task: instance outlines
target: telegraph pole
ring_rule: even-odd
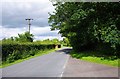
[[[26,18],[28,19],[24,19],[28,21],[28,22],[29,34],[30,32],[30,28],[31,24],[30,21],[34,19]]]

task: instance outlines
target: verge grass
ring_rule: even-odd
[[[91,52],[83,52],[77,53],[72,51],[71,54],[72,57],[75,58],[86,61],[95,63],[102,64],[115,67],[120,67],[120,62],[119,64],[120,59],[108,59],[104,57],[95,55],[93,54],[98,52],[93,52],[95,53]]]

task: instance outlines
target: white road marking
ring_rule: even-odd
[[[68,55],[67,54],[68,57],[63,67],[63,71],[60,76],[61,77],[62,77],[67,64],[70,56]]]

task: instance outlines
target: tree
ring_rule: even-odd
[[[70,43],[68,38],[63,38],[62,43],[64,46],[70,46]]]
[[[120,46],[120,10],[120,3],[104,2],[106,3],[92,2],[72,2],[55,2],[57,3],[53,4],[56,8],[55,7],[55,12],[52,13],[54,14],[50,14],[49,21],[50,26],[52,27],[51,30],[55,30],[56,29],[60,30],[59,33],[63,34],[61,35],[68,38],[74,50],[79,51],[81,50],[94,49],[99,46],[96,45],[106,45],[110,48],[115,52],[120,48],[116,48]]]
[[[21,42],[33,42],[33,34],[28,33],[30,32],[26,32],[23,34],[18,34],[18,37],[15,37],[15,40]]]
[[[6,38],[2,39],[3,42],[33,42],[33,36],[35,35],[28,33],[30,32],[26,32],[22,34],[18,34],[18,37],[14,37]]]
[[[13,42],[14,41],[14,37],[9,37],[11,38],[4,38],[3,37],[2,42]]]
[[[59,40],[56,38],[55,38],[51,40],[53,44],[59,44]]]

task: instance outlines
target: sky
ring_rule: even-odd
[[[59,33],[58,35],[58,30],[54,31],[50,31],[50,27],[51,28],[48,23],[48,19],[49,15],[48,12],[52,13],[54,11],[54,7],[53,7],[51,2],[48,0],[2,0],[2,5],[0,4],[1,5],[0,8],[2,8],[2,12],[0,9],[0,14],[1,12],[0,17],[3,19],[0,19],[0,31],[2,31],[2,34],[0,34],[0,40],[4,38],[8,38],[12,36],[17,36],[19,32],[19,34],[26,32],[27,30],[28,32],[28,22],[24,19],[28,18],[32,18],[33,20],[31,22],[32,26],[31,24],[31,32],[34,36],[34,40],[38,40],[49,39],[47,38],[51,39],[58,38],[58,39],[62,39],[62,38]]]

